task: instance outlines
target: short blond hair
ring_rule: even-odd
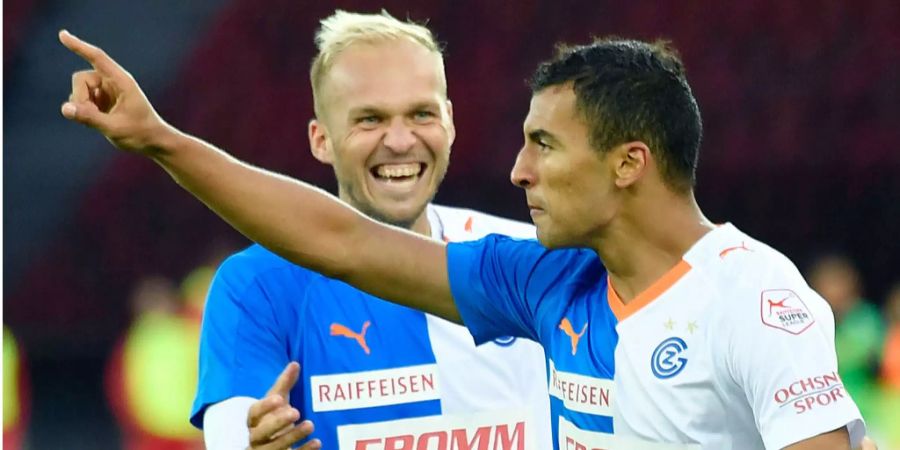
[[[394,40],[405,39],[420,45],[430,51],[442,56],[442,50],[431,31],[427,27],[410,21],[404,22],[393,17],[385,9],[378,14],[353,13],[337,9],[334,14],[320,21],[320,28],[314,37],[318,52],[312,63],[310,74],[315,112],[318,117],[321,111],[319,94],[323,79],[330,69],[336,56],[350,46],[362,43],[371,44]]]

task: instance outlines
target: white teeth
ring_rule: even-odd
[[[415,176],[419,174],[421,170],[421,165],[417,163],[408,163],[406,164],[401,164],[381,165],[376,168],[376,174],[380,177],[391,178],[395,178]]]

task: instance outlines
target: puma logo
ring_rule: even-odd
[[[330,336],[341,336],[356,340],[356,341],[367,355],[371,353],[365,339],[365,335],[370,324],[370,321],[365,321],[362,326],[361,332],[357,333],[342,324],[336,323],[332,323],[330,327]]]
[[[588,325],[587,321],[582,328],[580,333],[576,334],[572,325],[568,318],[563,318],[559,325],[559,329],[561,329],[566,335],[570,337],[572,350],[572,355],[576,355],[578,343],[580,339],[585,332]]]
[[[738,250],[742,250],[750,252],[754,251],[745,246],[747,245],[743,242],[742,241],[740,246],[730,247],[723,250],[719,253],[720,258],[724,259],[728,254],[734,251]]]

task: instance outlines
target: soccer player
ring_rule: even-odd
[[[190,421],[202,428],[209,448],[284,448],[309,431],[308,424],[278,433],[300,417],[312,421],[322,448],[389,447],[401,430],[417,429],[435,436],[458,429],[467,431],[466,441],[506,439],[534,450],[551,446],[544,356],[541,347],[533,341],[504,337],[475,346],[464,326],[372,297],[340,281],[294,265],[257,244],[228,258],[218,270],[207,300],[201,340],[199,385]],[[341,199],[368,216],[438,240],[471,240],[492,232],[534,238],[534,226],[475,212],[429,204],[446,172],[455,132],[440,48],[427,28],[382,14],[358,14],[340,11],[322,21],[315,40],[319,51],[310,69],[316,117],[308,126],[310,146],[315,159],[333,166]],[[290,404],[271,399],[256,406],[248,423],[248,411],[292,360],[300,363],[302,380],[280,388]],[[476,438],[478,429],[491,426],[491,437]],[[296,368],[289,368],[288,377],[295,376]]]
[[[214,147],[178,132],[159,120],[132,80],[103,53],[64,34],[63,42],[107,75],[123,94],[121,110],[98,106],[80,88],[62,108],[63,116],[101,130],[116,146],[143,154],[163,166],[174,179],[251,238],[299,264],[329,273],[375,295],[465,323],[479,342],[504,334],[532,337],[543,344],[552,371],[550,381],[556,449],[846,449],[862,441],[865,425],[836,373],[832,312],[786,257],[729,224],[716,226],[704,217],[693,196],[694,177],[702,131],[700,113],[677,55],[664,44],[605,38],[584,46],[563,48],[554,59],[540,66],[533,77],[531,106],[523,128],[525,141],[511,173],[512,182],[524,190],[540,243],[493,236],[469,243],[443,244],[368,219],[312,187],[247,166]],[[607,404],[611,404],[616,435],[601,433]],[[602,378],[615,369],[614,390]],[[618,346],[606,335],[613,326],[618,332]]]

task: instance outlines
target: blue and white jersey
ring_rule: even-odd
[[[548,250],[535,241],[528,241],[493,235],[476,242],[453,244],[448,245],[448,268],[452,292],[464,321],[477,342],[487,342],[501,335],[524,337],[538,341],[543,345],[547,358],[552,421],[553,447],[557,449],[583,448],[581,436],[583,430],[607,436],[613,432],[614,372],[614,352],[617,341],[616,320],[607,300],[607,274],[595,251],[579,249]]]
[[[536,342],[501,335],[476,347],[465,327],[375,298],[346,284],[292,264],[256,244],[226,260],[215,275],[205,310],[201,339],[199,384],[190,421],[200,428],[206,407],[233,397],[262,398],[288,362],[299,361],[302,375],[290,395],[290,403],[315,424],[314,436],[328,449],[392,449],[441,448],[542,449],[550,447],[549,412],[543,351]],[[534,236],[533,226],[466,210],[429,205],[428,214],[433,236],[448,241],[472,240],[493,232],[522,236]]]

